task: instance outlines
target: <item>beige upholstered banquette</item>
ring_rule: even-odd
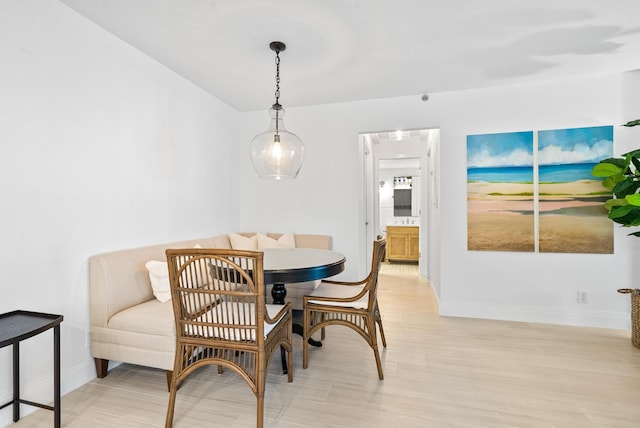
[[[198,246],[205,248],[233,248],[228,234],[214,237],[177,242],[119,251],[93,256],[90,260],[90,289],[91,353],[95,360],[97,377],[106,377],[109,360],[157,368],[166,370],[169,380],[173,366],[175,346],[175,326],[172,309],[171,301],[161,302],[154,296],[147,268],[145,264],[150,261],[165,261],[165,249],[170,248],[191,248]],[[332,239],[329,235],[294,234],[295,247],[331,249]],[[317,287],[317,283],[287,284],[287,300],[292,301],[294,308],[301,309],[302,296]],[[283,234],[271,233],[265,235],[277,241]],[[246,238],[256,234],[242,233]]]

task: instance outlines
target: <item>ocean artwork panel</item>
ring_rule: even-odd
[[[612,197],[611,192],[602,186],[601,179],[591,176],[591,170],[599,161],[613,156],[613,126],[608,126],[538,131],[539,232],[538,237],[540,252],[561,253],[613,253],[613,224],[608,218],[603,203]]]
[[[467,250],[486,251],[508,251],[531,252],[535,251],[534,232],[534,143],[532,131],[475,135],[467,135]]]

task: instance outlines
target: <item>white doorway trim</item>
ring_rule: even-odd
[[[433,146],[439,144],[439,129],[419,129],[402,131],[381,131],[359,134],[359,142],[361,153],[362,180],[361,187],[363,191],[361,210],[363,225],[361,236],[366,249],[364,261],[360,265],[365,267],[363,272],[367,272],[368,266],[367,262],[372,258],[372,243],[376,235],[380,233],[380,206],[379,189],[380,175],[379,166],[380,160],[403,159],[419,159],[421,188],[420,207],[420,258],[419,263],[421,276],[428,277],[431,271],[430,256],[429,250],[430,246],[428,241],[431,209],[434,205],[434,195],[430,194],[434,186],[435,177],[428,157],[435,151]]]

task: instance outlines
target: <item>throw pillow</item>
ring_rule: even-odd
[[[257,235],[251,237],[247,237],[237,234],[232,233],[228,234],[232,249],[241,250],[258,250]]]
[[[171,299],[170,286],[167,262],[157,261],[153,260],[147,262],[145,266],[149,272],[149,275],[154,296],[161,302],[166,302]]]
[[[284,234],[278,239],[274,239],[260,233],[256,235],[257,237],[257,243],[258,249],[275,248],[295,248],[295,240],[294,235],[290,233]]]
[[[153,293],[157,300],[164,303],[171,300],[170,284],[168,270],[168,266],[167,262],[153,260],[147,262],[145,265],[148,271]],[[199,283],[207,283],[200,278],[197,278]],[[198,249],[203,248],[197,243],[194,248]]]

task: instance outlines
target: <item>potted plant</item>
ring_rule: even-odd
[[[624,227],[640,226],[640,148],[622,155],[622,157],[604,159],[594,166],[592,175],[605,178],[602,183],[604,187],[611,190],[613,198],[606,201],[604,205],[608,212],[608,218]],[[631,294],[632,343],[636,348],[640,348],[640,289],[626,289],[618,289],[619,293]],[[631,127],[640,125],[640,119],[627,122],[622,126]],[[640,231],[627,234],[631,236],[640,237]]]
[[[591,174],[597,177],[604,177],[603,186],[611,190],[613,194],[613,198],[606,201],[605,206],[609,212],[608,217],[615,222],[625,227],[640,226],[640,184],[640,149],[623,154],[622,157],[604,159],[594,166]],[[627,122],[622,126],[631,127],[640,125],[640,119]],[[629,234],[640,238],[640,231]]]

